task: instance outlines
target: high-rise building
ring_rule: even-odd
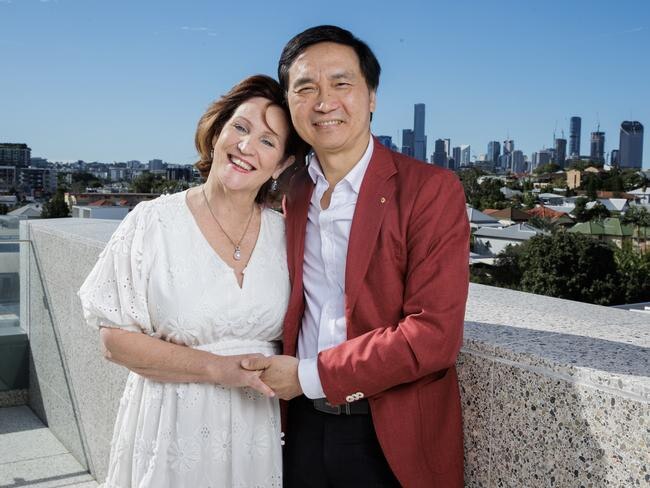
[[[525,158],[523,152],[519,150],[514,150],[511,155],[512,161],[512,173],[522,173],[526,171]]]
[[[445,152],[449,158],[451,154],[451,149],[450,139],[448,138],[442,140],[445,142],[444,147]]]
[[[57,184],[56,171],[48,168],[21,168],[18,174],[18,184],[24,192],[34,195],[45,193],[52,193],[56,191]]]
[[[501,151],[500,147],[500,143],[497,141],[489,141],[488,146],[486,160],[494,164],[498,164]]]
[[[136,160],[130,160],[126,162],[126,167],[129,169],[139,169],[142,167],[142,163],[140,161]]]
[[[436,139],[434,147],[434,152],[432,158],[432,162],[436,165],[445,168],[447,167],[448,156],[445,150],[445,140],[441,139]]]
[[[605,136],[604,132],[597,131],[591,133],[591,138],[590,159],[595,162],[603,163],[605,162],[604,158]]]
[[[402,146],[401,153],[410,157],[414,157],[414,131],[410,129],[404,129],[402,132]]]
[[[581,118],[576,116],[572,116],[570,120],[570,128],[569,151],[569,158],[579,158],[580,154],[581,138]]]
[[[567,140],[563,138],[556,138],[555,141],[554,155],[554,159],[555,163],[559,165],[561,168],[565,168],[566,162],[566,156]]]
[[[454,162],[455,169],[459,169],[461,162],[461,147],[454,147],[452,150],[452,158]]]
[[[14,166],[17,168],[29,167],[31,156],[31,150],[26,144],[18,143],[0,143],[0,166]]]
[[[384,146],[390,149],[392,149],[392,138],[391,136],[379,135],[380,136],[376,136],[378,141]]]
[[[459,167],[465,166],[469,166],[471,163],[471,146],[469,145],[461,145],[460,150],[460,163]]]
[[[156,171],[164,169],[163,161],[160,159],[153,159],[149,161],[149,170],[152,171]]]
[[[413,157],[419,160],[426,162],[427,140],[425,133],[425,104],[420,103],[414,105],[414,152]]]
[[[610,156],[610,165],[613,166],[619,166],[620,159],[619,158],[619,149],[615,149],[611,151]]]
[[[514,150],[514,140],[507,139],[503,141],[503,152],[499,159],[499,166],[501,170],[508,171],[513,171],[512,162],[512,153]]]
[[[624,121],[621,125],[620,132],[619,155],[619,164],[621,168],[636,168],[640,169],[642,166],[643,141],[644,129],[642,124],[637,121]]]
[[[546,165],[552,162],[553,158],[553,153],[551,150],[547,149],[543,149],[537,152],[537,167],[541,166]]]

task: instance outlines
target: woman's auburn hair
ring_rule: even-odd
[[[251,98],[260,97],[269,100],[270,104],[280,107],[283,111],[287,119],[289,132],[285,145],[284,158],[294,155],[296,159],[296,164],[304,165],[304,158],[308,150],[307,146],[297,134],[292,124],[289,110],[281,86],[272,78],[265,75],[255,75],[244,79],[237,84],[227,93],[211,104],[199,120],[195,136],[195,145],[200,158],[195,164],[195,166],[203,178],[207,179],[212,165],[213,140],[218,137],[226,123],[240,105]],[[260,189],[256,198],[257,203],[263,203],[267,200],[271,185],[270,179]]]

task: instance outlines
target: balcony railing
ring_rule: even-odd
[[[650,326],[647,315],[479,285],[471,285],[466,318],[464,347],[458,360],[465,433],[466,487],[507,487],[642,486],[648,483],[648,466],[650,411]],[[20,237],[31,242],[21,257],[21,324],[29,333],[31,354],[29,391],[31,408],[48,424],[51,430],[98,480],[104,480],[113,424],[127,371],[102,359],[97,332],[85,326],[76,292],[119,222],[78,219],[59,219],[23,223]]]

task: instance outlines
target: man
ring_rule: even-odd
[[[373,139],[369,126],[375,106],[380,66],[369,47],[347,31],[333,26],[320,26],[303,31],[287,43],[279,61],[279,75],[298,134],[314,148],[308,166],[294,176],[286,207],[287,248],[292,291],[284,327],[284,355],[243,362],[248,369],[265,369],[261,377],[282,399],[290,399],[285,430],[285,486],[297,487],[356,486],[459,487],[463,485],[463,451],[461,413],[455,363],[461,343],[468,279],[468,225],[462,187],[453,173],[392,152]]]

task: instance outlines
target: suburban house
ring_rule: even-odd
[[[481,228],[474,232],[474,252],[484,255],[497,255],[510,245],[514,246],[519,245],[537,235],[546,234],[546,232],[524,223],[520,223],[506,227],[496,228]]]

